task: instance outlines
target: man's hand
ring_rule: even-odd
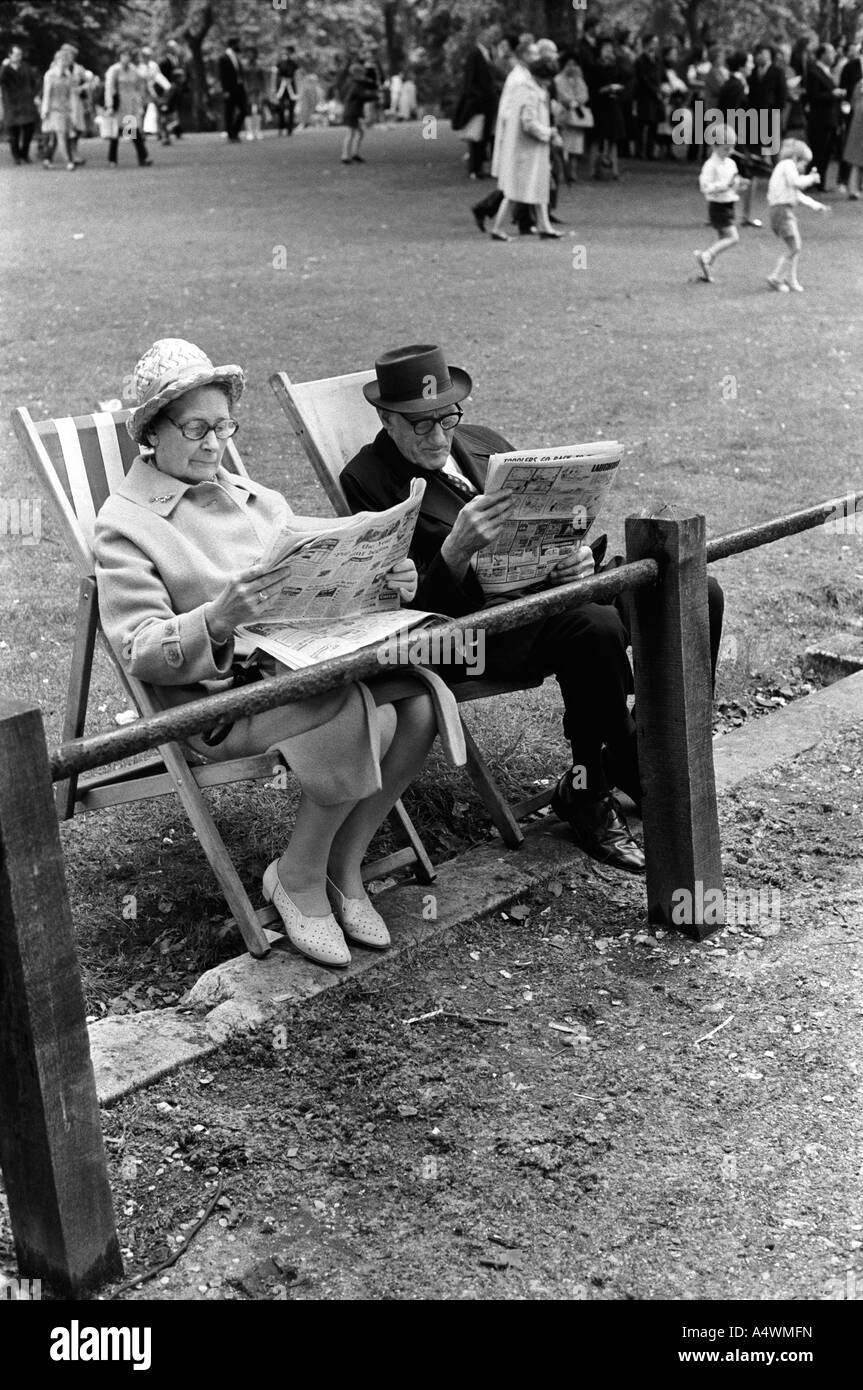
[[[456,578],[462,578],[471,558],[475,552],[486,548],[498,539],[512,506],[512,499],[509,493],[499,491],[474,497],[460,511],[451,532],[442,545],[440,554]]]
[[[593,553],[588,546],[581,546],[578,550],[574,551],[559,561],[549,574],[547,581],[550,587],[554,587],[592,576],[595,570],[595,562]]]
[[[397,562],[386,574],[386,587],[398,593],[401,603],[410,603],[416,595],[418,584],[418,574],[415,563],[409,558],[405,557]]]

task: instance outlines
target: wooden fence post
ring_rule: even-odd
[[[114,1219],[60,839],[40,709],[24,703],[0,700],[0,1159],[20,1275],[45,1279],[58,1293],[74,1297],[110,1279],[122,1277],[123,1272]]]
[[[635,590],[630,596],[641,783],[644,792],[643,811],[649,922],[676,927],[700,940],[724,922],[724,889],[712,749],[712,701],[704,517],[693,515],[682,517],[626,518],[627,561],[653,557],[661,567],[657,586]]]

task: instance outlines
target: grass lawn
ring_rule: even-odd
[[[496,426],[519,447],[615,436],[627,450],[608,519],[613,549],[622,549],[623,517],[663,502],[705,514],[713,535],[860,487],[860,204],[835,201],[830,219],[802,211],[804,295],[773,295],[764,284],[778,245],[768,229],[743,229],[741,247],[720,259],[715,286],[696,282],[692,252],[709,238],[693,165],[631,166],[620,185],[584,183],[562,194],[563,241],[495,244],[479,235],[468,211],[479,187],[466,181],[459,142],[443,126],[432,141],[416,126],[369,133],[365,166],[341,166],[338,131],[313,131],[236,147],[203,135],[154,153],[154,167],[139,171],[128,147],[111,174],[101,142],[84,142],[88,165],[76,173],[2,167],[0,190],[6,228],[3,417],[23,403],[36,415],[78,413],[118,395],[139,354],[158,336],[189,337],[218,361],[240,361],[249,372],[238,443],[253,476],[284,491],[297,511],[329,509],[266,384],[276,367],[301,380],[368,367],[378,353],[407,341],[436,341],[475,378],[468,419]],[[91,1008],[135,1008],[172,1000],[205,963],[237,945],[217,937],[224,910],[177,802],[167,801],[66,824],[62,832]],[[803,649],[826,629],[859,616],[863,555],[860,537],[812,532],[715,567],[727,593],[728,658],[720,668],[719,699],[742,701],[754,683],[782,685],[800,678]],[[0,535],[0,686],[5,694],[40,702],[50,743],[59,737],[75,596],[75,575],[46,504],[39,545]],[[472,724],[503,778],[513,786],[559,772],[567,762],[556,689],[473,710]],[[218,818],[246,883],[252,885],[289,832],[291,803],[284,793],[242,787],[218,796]],[[486,829],[467,779],[450,775],[436,756],[408,799],[436,854],[449,853]],[[0,431],[0,499],[33,498],[35,487],[8,423]],[[123,703],[105,662],[96,671],[91,729],[109,727]],[[137,918],[122,917],[128,894],[137,897]]]

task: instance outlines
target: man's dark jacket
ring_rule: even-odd
[[[227,51],[219,57],[218,68],[219,81],[223,92],[226,96],[240,97],[244,89],[243,74],[242,66],[238,57],[239,66],[234,64]]]
[[[783,71],[776,65],[772,63],[761,73],[756,67],[748,78],[749,90],[748,107],[768,111],[778,110],[780,126],[782,126],[784,113],[788,100],[787,82]]]
[[[810,128],[822,130],[831,129],[838,125],[840,117],[840,104],[834,93],[834,82],[832,76],[815,63],[811,63],[806,78],[806,95]],[[820,171],[823,179],[826,175],[826,169]]]
[[[464,497],[448,483],[446,473],[421,468],[404,458],[387,432],[382,429],[373,441],[358,452],[341,473],[340,481],[351,509],[380,511],[408,498],[412,479],[423,478],[427,484],[410,551],[419,573],[419,588],[412,607],[459,617],[482,608],[486,600],[474,572],[469,569],[462,580],[455,579],[439,552],[464,504]],[[457,465],[479,491],[483,491],[491,453],[511,451],[515,447],[497,432],[483,426],[461,425],[454,432],[450,450]]]
[[[457,131],[464,128],[475,115],[482,114],[486,119],[485,136],[490,135],[493,121],[497,106],[498,92],[493,68],[478,45],[472,51],[467,60],[462,91],[452,119],[452,129]]]
[[[840,72],[838,85],[842,86],[845,90],[848,102],[850,102],[856,85],[863,77],[863,59],[856,57],[846,61]]]

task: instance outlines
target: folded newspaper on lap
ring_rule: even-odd
[[[619,466],[623,450],[616,441],[600,441],[531,452],[519,451],[491,455],[484,492],[507,491],[516,502],[495,545],[477,553],[476,574],[488,598],[540,585],[559,561],[584,543],[584,538],[601,509]]]
[[[425,480],[414,480],[407,500],[383,512],[362,512],[352,516],[328,519],[288,515],[276,530],[259,563],[266,566],[267,575],[280,575],[283,581],[278,600],[261,620],[239,626],[235,632],[243,648],[259,648],[294,670],[353,652],[438,616],[415,610],[401,610],[398,594],[386,587],[386,572],[407,555],[425,488]]]

